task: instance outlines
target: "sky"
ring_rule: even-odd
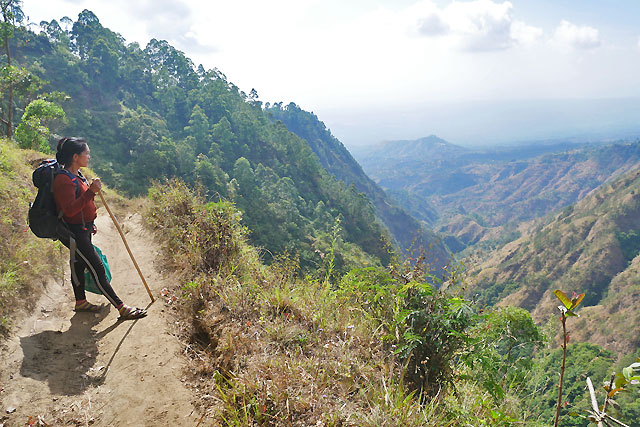
[[[640,137],[640,0],[480,0],[466,1],[422,0],[134,0],[24,0],[22,8],[33,24],[67,16],[74,20],[84,8],[93,11],[103,25],[144,47],[151,38],[164,39],[207,69],[216,68],[247,94],[254,87],[263,102],[293,102],[317,115],[347,147],[371,144],[386,140],[417,138],[433,134],[462,145],[495,144],[563,138],[607,139]]]

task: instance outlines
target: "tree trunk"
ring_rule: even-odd
[[[12,124],[13,118],[13,83],[10,77],[9,81],[8,94],[8,110],[7,119],[3,121],[7,127],[6,136],[10,139],[13,134]],[[2,13],[6,28],[5,28],[3,32],[5,49],[7,57],[7,63],[8,67],[11,67],[11,59],[9,43],[9,39],[8,26],[12,25],[9,18],[8,12],[9,4],[3,5]]]
[[[563,312],[562,315],[563,339],[563,355],[561,368],[560,375],[560,379],[558,393],[558,399],[556,409],[555,419],[554,423],[554,427],[557,427],[558,425],[560,411],[562,404],[562,399],[563,379],[565,371],[565,365],[567,349],[567,341],[566,322],[567,318]]]
[[[8,113],[7,122],[7,130],[6,134],[7,138],[11,139],[13,134],[12,124],[13,116],[13,83],[10,78],[8,93]],[[7,65],[11,68],[11,60],[9,42],[8,38],[8,34],[5,34],[5,46],[7,58]]]

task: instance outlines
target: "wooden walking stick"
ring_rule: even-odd
[[[114,215],[107,204],[103,195],[100,190],[98,193],[102,202],[104,206],[108,212],[120,235],[122,239],[130,257],[145,287],[150,298],[152,303],[155,301],[151,291],[131,251],[128,244],[123,232]]]

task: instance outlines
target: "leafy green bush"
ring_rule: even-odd
[[[21,148],[29,148],[39,150],[46,153],[50,152],[51,148],[49,147],[48,138],[50,134],[49,123],[54,120],[58,119],[65,120],[65,113],[61,107],[52,102],[41,99],[37,99],[28,104],[22,117],[22,121],[18,126],[15,133],[15,138],[19,143]]]
[[[534,365],[533,357],[534,351],[544,343],[545,339],[539,328],[534,322],[529,312],[521,308],[515,307],[500,307],[492,310],[482,316],[482,320],[475,325],[471,333],[473,341],[468,351],[463,355],[463,360],[467,366],[471,368],[470,374],[492,395],[496,402],[501,401],[509,393],[516,395],[521,395],[528,383],[530,372]]]
[[[469,329],[477,319],[471,302],[462,297],[459,279],[455,274],[450,274],[447,282],[424,271],[424,259],[420,258],[412,267],[409,263],[388,271],[374,268],[355,270],[345,276],[339,285],[338,298],[360,308],[364,314],[384,331],[383,338],[392,347],[405,366],[404,379],[412,389],[428,395],[436,394],[442,387],[454,384],[454,370],[458,357],[470,343]]]
[[[635,258],[640,252],[640,230],[630,230],[626,232],[620,231],[616,232],[616,237],[619,242],[621,249],[626,261],[629,262]]]

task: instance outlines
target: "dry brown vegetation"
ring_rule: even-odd
[[[61,245],[48,240],[36,238],[30,231],[27,224],[27,213],[29,204],[35,198],[36,190],[31,181],[31,174],[34,168],[45,155],[31,150],[19,150],[14,143],[0,138],[0,332],[7,332],[17,312],[31,307],[40,296],[40,287],[45,286],[48,280],[55,275],[62,275],[61,267],[67,258]]]
[[[404,367],[384,335],[388,333],[372,315],[373,309],[356,296],[336,293],[329,265],[324,277],[300,277],[297,259],[283,255],[268,267],[261,263],[257,250],[246,243],[246,233],[232,204],[227,202],[207,203],[181,183],[174,181],[152,187],[150,194],[151,203],[146,218],[161,240],[168,254],[168,268],[180,272],[183,285],[165,291],[165,298],[172,303],[178,315],[182,339],[192,362],[192,385],[201,398],[200,402],[207,425],[317,425],[384,426],[407,425],[441,426],[446,425],[471,425],[490,414],[493,404],[472,382],[458,384],[468,394],[455,396],[450,387],[433,391],[433,396],[420,396],[403,384]]]
[[[623,236],[634,236],[640,228],[640,171],[636,170],[599,189],[574,206],[570,206],[542,223],[530,234],[506,246],[478,269],[475,281],[483,291],[488,302],[519,306],[529,309],[538,321],[543,321],[555,313],[556,300],[550,292],[555,289],[586,292],[584,315],[579,322],[577,337],[616,351],[621,355],[634,351],[640,343],[640,337],[635,328],[627,328],[628,322],[640,321],[640,312],[636,304],[630,303],[638,296],[637,273],[637,241]]]

